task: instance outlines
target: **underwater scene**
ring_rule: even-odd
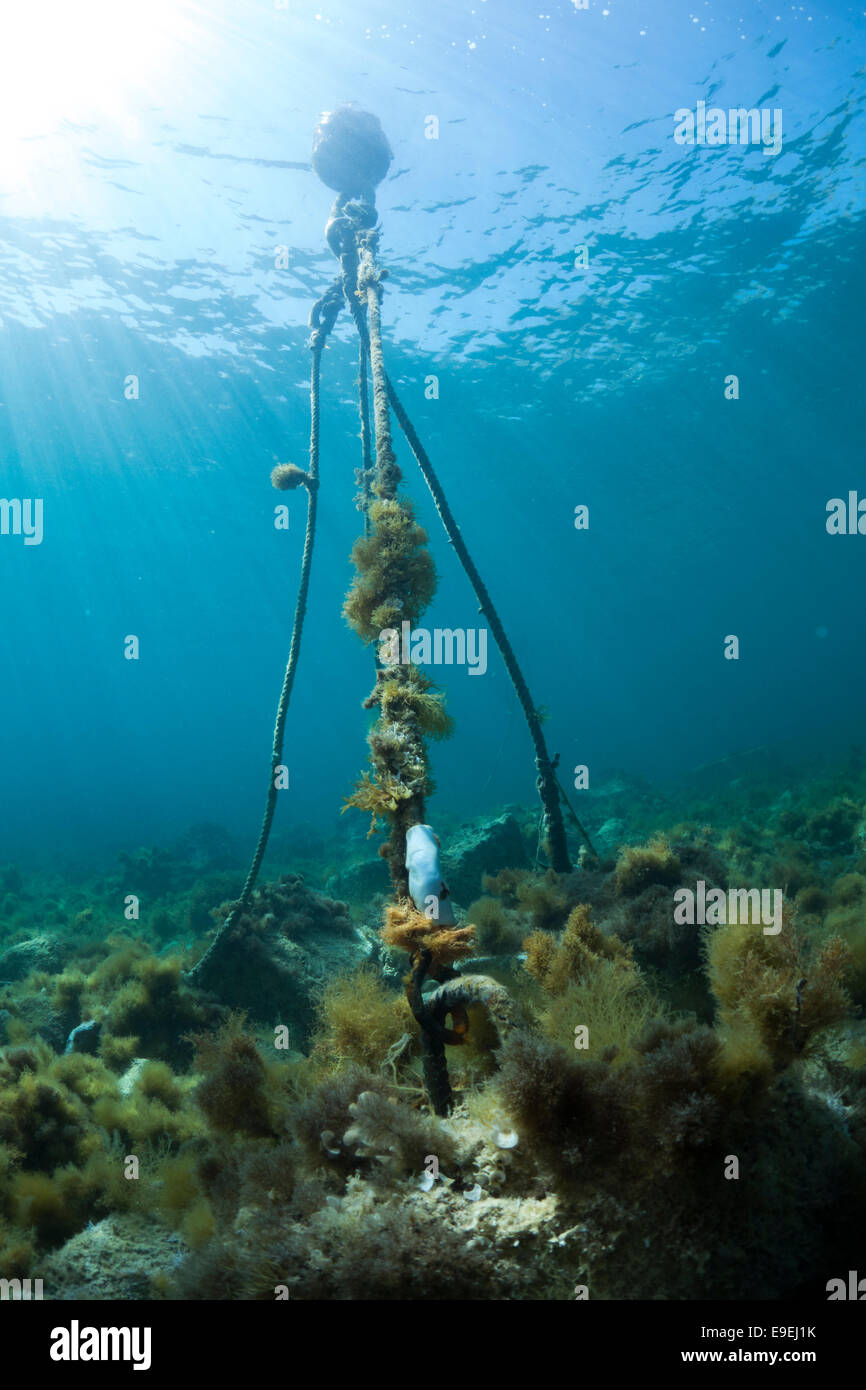
[[[0,575],[3,631],[0,812],[0,1296],[57,1304],[404,1300],[797,1304],[866,1300],[866,486],[862,376],[866,21],[857,6],[670,0],[458,0],[321,0],[42,1],[0,19]],[[89,1359],[78,1322],[55,1356]]]

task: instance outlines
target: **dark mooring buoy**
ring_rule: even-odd
[[[347,103],[323,115],[314,133],[312,163],[314,171],[328,187],[342,194],[356,196],[374,189],[387,174],[393,155],[379,120],[376,116],[353,103]]]

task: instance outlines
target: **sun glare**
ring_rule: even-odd
[[[61,0],[24,1],[16,5],[4,5],[0,22],[0,164],[6,172],[17,167],[21,157],[20,144],[50,134],[62,121],[85,124],[93,120],[127,123],[163,82],[179,50],[188,40],[188,13],[182,0]]]

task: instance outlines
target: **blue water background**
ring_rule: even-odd
[[[570,3],[269,4],[176,5],[183,22],[123,112],[101,113],[88,92],[21,143],[0,184],[0,443],[3,496],[44,498],[43,545],[1,536],[0,860],[31,852],[53,858],[168,840],[191,821],[216,820],[251,845],[265,792],[272,722],[288,644],[303,535],[303,494],[289,494],[290,532],[275,532],[269,472],[277,461],[304,463],[308,437],[308,309],[335,273],[323,236],[331,195],[304,165],[319,112],[354,98],[381,116],[396,157],[379,195],[382,259],[391,272],[383,308],[388,363],[511,636],[564,767],[587,762],[595,778],[618,766],[664,782],[736,748],[779,743],[809,756],[843,750],[863,729],[865,537],[827,537],[826,499],[866,486],[863,458],[863,14],[853,6],[596,3],[585,13]],[[340,617],[360,515],[353,506],[358,455],[354,340],[344,313],[323,362],[322,489],[310,608],[285,748],[292,784],[279,816],[329,827],[364,763],[371,657]],[[458,731],[434,752],[438,807],[465,816],[535,796],[531,748],[498,655],[485,676],[440,672]],[[783,108],[784,149],[679,147],[673,140],[673,111],[697,103]],[[402,441],[397,455],[430,537],[441,580],[426,626],[477,627],[481,619]],[[722,660],[725,634],[741,637],[740,662]],[[590,505],[590,531],[574,531],[575,504]],[[123,638],[139,635],[141,660],[123,660]],[[740,400],[723,399],[727,374],[739,376]],[[124,399],[124,378],[139,376],[140,400]],[[590,268],[575,270],[575,247],[589,245]],[[428,374],[439,376],[440,399],[424,399]],[[439,140],[425,139],[427,116],[439,117]]]

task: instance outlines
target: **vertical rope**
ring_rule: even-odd
[[[372,495],[373,472],[367,365],[369,356],[369,338],[364,309],[358,293],[358,236],[363,229],[375,224],[375,204],[365,202],[350,202],[341,195],[335,202],[326,233],[329,243],[340,261],[343,294],[353,317],[359,337],[358,401],[362,450],[362,465],[356,476],[361,488],[360,505],[364,515],[365,536],[369,536],[371,523],[369,512]]]
[[[376,461],[374,486],[377,496],[384,499],[395,499],[400,478],[392,443],[388,393],[382,344],[380,304],[381,288],[381,276],[374,259],[375,233],[369,233],[358,238],[359,249],[358,266],[358,292],[366,298],[370,361],[373,389],[373,413]]]
[[[357,276],[357,294],[351,295],[350,304],[361,337],[361,350],[368,350],[373,390],[373,418],[375,449],[375,466],[372,476],[372,491],[381,501],[396,501],[401,475],[393,448],[387,385],[382,344],[380,304],[382,276],[375,262],[376,236],[374,229],[355,233]],[[393,809],[387,857],[395,894],[398,898],[408,894],[408,876],[406,868],[406,835],[410,826],[424,822],[426,817],[424,787],[415,777],[412,792],[400,800]],[[405,743],[403,754],[404,766],[416,769],[426,766],[424,735],[415,717],[407,710],[403,715],[402,726]],[[382,673],[385,678],[402,683],[410,682],[412,668],[401,663],[386,667]]]
[[[441,1116],[449,1115],[453,1107],[453,1095],[451,1087],[445,1050],[446,1030],[433,1015],[423,998],[422,986],[430,968],[431,954],[429,950],[421,950],[413,965],[407,987],[407,995],[412,1013],[419,1026],[421,1043],[422,1077],[434,1113]]]
[[[555,872],[568,873],[572,870],[562,812],[561,793],[556,773],[557,759],[550,758],[540,720],[528,686],[497,610],[467,548],[432,464],[385,370],[381,344],[380,299],[380,274],[374,265],[375,233],[358,230],[350,246],[350,238],[345,235],[341,250],[344,291],[358,331],[362,353],[369,350],[374,379],[374,404],[377,368],[373,363],[373,340],[375,334],[377,362],[381,370],[380,386],[384,388],[385,401],[379,399],[378,406],[387,421],[387,404],[391,405],[430,492],[442,523],[477,597],[482,613],[486,616],[522,709],[534,747],[537,773],[537,788],[543,809],[546,846]],[[598,857],[590,838],[573,809],[569,806],[576,825],[594,858]],[[391,462],[394,457],[390,441],[390,425],[388,421],[388,444]],[[367,318],[363,310],[361,295],[366,296]],[[354,293],[354,277],[357,272],[358,295]],[[344,217],[348,209],[341,205]]]
[[[359,342],[359,370],[358,374],[360,433],[362,448],[362,465],[358,478],[361,488],[361,506],[364,516],[365,535],[370,536],[370,507],[372,483],[372,461],[367,369],[367,351],[365,343],[362,338]]]
[[[249,904],[267,847],[278,798],[277,773],[282,761],[286,720],[298,663],[307,605],[317,517],[317,497],[319,485],[320,423],[320,373],[321,355],[342,303],[343,295],[342,282],[338,279],[314,306],[310,316],[312,357],[311,368],[309,470],[304,486],[307,493],[305,536],[300,578],[294,614],[289,654],[279,699],[273,734],[270,773],[265,810],[254,855],[240,896],[205,953],[188,974],[189,981],[206,987],[207,978],[216,964],[227,937]]]

